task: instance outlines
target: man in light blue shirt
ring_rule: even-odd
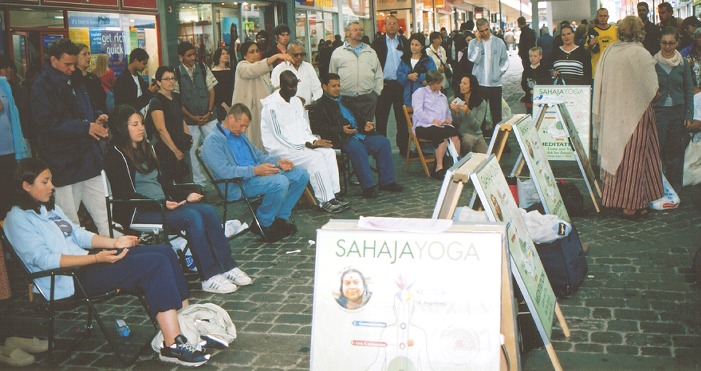
[[[390,15],[385,18],[385,35],[378,37],[373,41],[372,47],[376,52],[383,71],[384,86],[381,95],[379,96],[375,112],[376,122],[376,129],[378,133],[386,137],[387,135],[387,127],[390,108],[394,108],[394,113],[397,126],[396,143],[402,155],[405,154],[408,141],[408,128],[405,121],[402,108],[403,102],[403,87],[397,80],[397,70],[400,64],[400,58],[406,53],[410,53],[408,40],[403,36],[398,34],[398,21],[395,15]]]

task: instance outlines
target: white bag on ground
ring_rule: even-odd
[[[520,177],[517,181],[519,204],[519,208],[527,208],[536,203],[541,201],[539,196],[533,180],[529,178],[521,181]]]
[[[486,211],[476,211],[469,207],[457,207],[454,214],[453,219],[454,222],[489,222],[488,215],[487,217]]]
[[[229,315],[223,308],[211,303],[203,304],[192,304],[178,312],[178,320],[182,334],[187,338],[189,343],[201,351],[201,336],[208,336],[222,340],[230,345],[237,337],[236,328]],[[155,352],[159,352],[163,344],[163,334],[160,330],[151,342],[152,348]]]
[[[519,209],[524,220],[529,233],[534,243],[538,244],[545,243],[550,243],[556,240],[568,236],[572,229],[570,224],[558,218],[557,216],[548,214],[544,215],[536,211],[527,212],[523,209]]]
[[[678,207],[680,203],[680,199],[678,195],[671,185],[667,180],[663,173],[662,175],[662,179],[664,191],[664,195],[660,199],[656,200],[650,202],[648,206],[650,209],[657,210],[663,210],[674,209]]]
[[[686,186],[700,184],[701,182],[701,132],[694,134],[692,139],[685,151],[683,177],[683,185]]]

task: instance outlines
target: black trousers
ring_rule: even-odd
[[[395,80],[384,80],[384,86],[381,94],[378,98],[375,114],[376,118],[376,131],[386,137],[387,133],[388,119],[391,106],[394,108],[394,113],[397,126],[396,137],[396,143],[401,153],[405,153],[408,142],[408,129],[402,108],[403,102],[404,87]]]
[[[502,87],[485,87],[479,86],[479,93],[484,99],[488,101],[491,114],[492,121],[495,126],[502,120]],[[484,130],[484,127],[481,128]]]

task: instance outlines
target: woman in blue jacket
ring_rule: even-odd
[[[178,258],[168,245],[136,246],[138,238],[134,236],[124,236],[114,239],[94,234],[72,222],[54,202],[54,189],[51,170],[41,160],[29,158],[20,161],[15,182],[17,191],[16,203],[5,220],[5,233],[25,266],[32,272],[36,272],[64,267],[82,266],[77,274],[87,295],[94,295],[118,289],[128,293],[144,295],[149,310],[158,323],[164,336],[165,343],[160,352],[160,360],[188,366],[198,366],[206,363],[210,356],[195,349],[181,333],[178,321],[177,310],[187,306],[189,295],[186,282],[180,268]],[[68,276],[38,278],[35,283],[48,295],[51,286],[55,285],[54,300],[72,296],[75,292],[73,278]]]
[[[403,102],[408,107],[412,107],[412,94],[418,89],[425,85],[426,72],[430,70],[437,70],[435,63],[426,53],[424,46],[425,38],[423,34],[418,33],[412,35],[409,40],[411,53],[402,55],[400,64],[397,70],[397,81],[404,86]]]

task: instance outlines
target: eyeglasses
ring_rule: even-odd
[[[300,53],[291,53],[290,55],[295,58],[304,57],[306,56],[306,53],[304,52]]]
[[[676,40],[675,42],[660,42],[661,45],[668,46],[672,46],[677,44]]]
[[[166,78],[162,78],[161,81],[177,81],[177,78],[175,77],[168,77]]]

